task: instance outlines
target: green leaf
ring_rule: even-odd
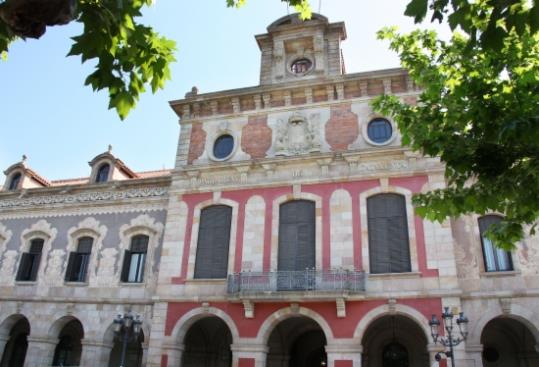
[[[421,22],[425,17],[428,9],[428,0],[413,0],[408,3],[404,15],[410,16],[414,18],[414,22],[417,23]]]

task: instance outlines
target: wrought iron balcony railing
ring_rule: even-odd
[[[244,272],[228,275],[228,295],[267,293],[289,291],[337,292],[361,293],[365,291],[365,273],[358,271],[334,270],[325,271],[308,269],[303,271],[282,271],[260,272]]]

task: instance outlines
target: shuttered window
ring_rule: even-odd
[[[402,195],[394,194],[380,194],[367,198],[367,205],[369,248],[370,268],[370,272],[374,274],[381,273],[398,273],[411,271],[411,267],[409,247],[408,229],[405,199]]]
[[[43,250],[44,240],[42,239],[33,239],[30,244],[29,252],[22,254],[16,279],[19,281],[34,281],[37,279],[37,275],[39,268],[42,250]]]
[[[144,279],[144,270],[149,240],[149,237],[145,235],[135,235],[131,239],[130,249],[125,251],[121,277],[121,282],[136,283],[142,283]]]
[[[197,247],[194,274],[194,278],[201,279],[221,279],[227,277],[228,269],[228,262],[232,208],[224,205],[216,205],[205,208],[201,211]]]
[[[301,200],[296,200],[285,203],[280,206],[279,219],[278,269],[280,271],[301,271],[315,268],[316,253],[315,238],[315,203],[311,201]]]
[[[78,241],[77,250],[69,254],[68,264],[66,270],[65,281],[70,282],[85,282],[93,243],[93,238],[89,237],[81,237]]]
[[[489,215],[479,218],[479,225],[485,265],[485,269],[487,272],[502,271],[512,271],[513,267],[511,253],[502,249],[498,248],[484,235],[491,225],[498,223],[503,219],[501,217],[494,215]]]

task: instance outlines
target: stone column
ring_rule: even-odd
[[[184,348],[185,348],[184,345],[165,345],[167,346],[163,346],[162,353],[167,355],[168,360],[167,367],[181,367]],[[153,367],[153,365],[149,366]]]
[[[362,363],[362,355],[363,349],[361,345],[353,341],[347,342],[340,342],[337,344],[329,344],[325,347],[327,355],[328,363],[328,367],[339,367],[339,364],[346,365],[354,367],[361,367]]]
[[[108,345],[98,341],[89,340],[81,339],[82,349],[82,353],[80,367],[103,366],[107,366],[109,362],[111,351],[114,345]]]
[[[28,336],[28,347],[24,367],[36,367],[49,366],[52,364],[52,360],[54,356],[54,352],[58,342],[58,338],[42,337],[34,337]]]
[[[163,353],[164,344],[173,344],[165,339],[165,326],[167,307],[167,303],[162,302],[154,303],[151,330],[151,335],[144,337],[149,340],[146,361],[146,367],[161,367],[161,357]],[[169,358],[169,366],[177,367],[180,364],[170,364],[170,356]]]
[[[428,344],[427,349],[429,353],[429,366],[432,367],[439,367],[439,363],[435,360],[435,355],[440,352],[444,352],[444,347],[439,344],[435,344],[431,343],[433,344]]]
[[[239,343],[241,344],[231,344],[232,356],[233,360],[232,367],[236,367],[240,366],[240,360],[244,363],[248,360],[252,362],[247,362],[250,366],[259,367],[266,367],[266,362],[267,354],[269,350],[268,346],[260,344]]]

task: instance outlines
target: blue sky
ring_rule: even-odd
[[[11,45],[8,62],[0,62],[0,127],[0,170],[20,160],[23,153],[29,157],[28,164],[46,178],[55,179],[88,176],[90,169],[87,162],[107,149],[108,144],[113,144],[113,152],[135,171],[169,168],[173,166],[179,129],[178,120],[168,104],[169,100],[180,99],[195,84],[201,93],[257,85],[259,69],[259,51],[253,35],[264,33],[269,24],[287,13],[287,7],[278,0],[249,0],[246,6],[238,10],[225,8],[226,0],[209,0],[199,1],[157,0],[154,6],[145,10],[142,22],[151,25],[159,32],[177,42],[176,62],[172,67],[172,78],[163,90],[154,95],[145,92],[136,108],[125,121],[120,121],[115,112],[107,109],[108,101],[106,92],[95,93],[83,84],[86,77],[92,70],[92,65],[81,65],[79,57],[65,57],[70,47],[70,37],[80,33],[81,27],[77,24],[48,28],[47,33],[39,40],[19,41]],[[347,73],[388,68],[399,66],[398,58],[389,50],[386,42],[376,40],[375,32],[386,25],[398,25],[403,31],[414,28],[412,20],[402,15],[408,0],[322,0],[321,11],[332,22],[345,21],[349,38],[342,44]],[[313,7],[318,10],[319,0],[311,0]],[[0,174],[0,183],[5,178]]]

